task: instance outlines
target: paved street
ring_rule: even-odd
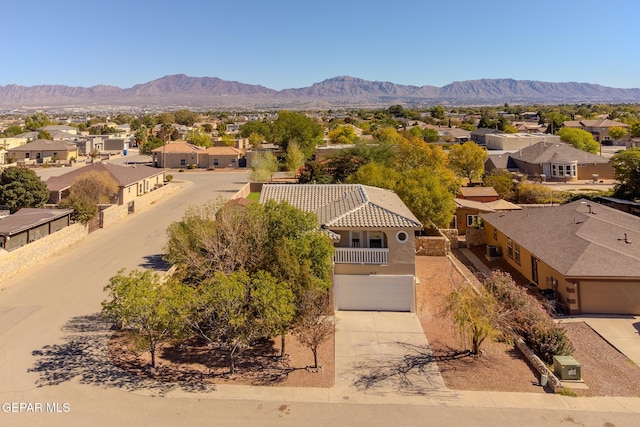
[[[190,172],[174,174],[179,190],[147,211],[139,212],[110,228],[97,231],[65,252],[0,284],[0,426],[57,425],[269,425],[436,425],[521,425],[546,426],[574,424],[587,426],[634,425],[640,412],[639,400],[619,398],[574,399],[556,395],[477,392],[455,392],[444,389],[396,393],[387,388],[378,393],[364,393],[354,385],[363,372],[353,372],[352,383],[338,384],[330,389],[305,389],[232,386],[219,386],[206,390],[192,383],[170,384],[148,383],[110,366],[105,352],[110,326],[99,319],[100,303],[104,298],[103,287],[120,268],[129,269],[157,264],[165,239],[165,229],[172,221],[179,220],[188,206],[231,195],[246,182],[247,172]],[[389,331],[375,330],[379,353],[391,353]],[[406,340],[417,338],[417,332],[408,328],[403,334]],[[341,351],[348,349],[338,336]]]

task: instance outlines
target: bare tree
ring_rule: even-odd
[[[333,318],[329,314],[329,295],[327,291],[323,290],[310,289],[304,292],[302,299],[299,303],[299,316],[293,329],[293,333],[302,344],[306,346],[312,351],[314,359],[313,369],[318,369],[318,364],[317,352],[319,347],[327,338],[333,334],[334,330]]]

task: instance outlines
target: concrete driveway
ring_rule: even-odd
[[[640,366],[640,316],[609,316],[585,315],[583,316],[573,316],[569,319],[562,321],[580,320],[586,323],[601,336],[633,362]]]
[[[411,313],[338,311],[336,316],[335,354],[336,389],[342,389],[345,396],[367,400],[367,396],[378,396],[383,395],[387,398],[403,400],[403,396],[433,394],[434,391],[447,391],[422,328],[416,315]]]

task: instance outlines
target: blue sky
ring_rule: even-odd
[[[493,0],[489,2],[471,1],[333,1],[229,1],[105,0],[100,2],[68,0],[3,1],[0,29],[0,85],[15,84],[30,86],[42,84],[63,84],[73,86],[111,85],[126,88],[172,74],[214,77],[278,89],[305,87],[331,77],[346,75],[365,79],[420,86],[424,85],[443,86],[452,82],[485,78],[508,78],[554,82],[585,82],[623,88],[640,88],[640,2],[636,0],[583,1],[543,0],[532,2]]]

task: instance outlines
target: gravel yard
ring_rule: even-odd
[[[452,288],[464,282],[462,275],[454,268],[450,260],[444,257],[417,257],[416,267],[420,283],[417,294],[418,312],[425,333],[435,355],[441,359],[438,364],[447,387],[462,390],[483,390],[525,392],[549,392],[538,385],[539,375],[528,363],[517,349],[503,343],[484,343],[485,354],[481,357],[451,357],[457,353],[466,349],[459,339],[450,319],[442,312],[443,299]],[[581,365],[583,380],[588,389],[573,389],[578,396],[617,396],[640,397],[640,368],[632,362],[591,329],[586,323],[562,319],[561,322],[574,346],[574,356]],[[503,270],[508,271],[502,264]]]

